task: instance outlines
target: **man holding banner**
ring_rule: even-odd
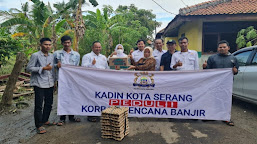
[[[208,58],[207,63],[205,60],[205,63],[203,65],[203,69],[210,69],[227,68],[232,68],[233,73],[235,76],[238,72],[239,65],[237,59],[237,58],[230,54],[229,49],[230,51],[229,43],[227,41],[223,40],[218,43],[218,49],[217,47],[218,54],[213,55]],[[231,120],[229,121],[225,121],[227,125],[232,126],[234,126],[234,124]]]
[[[97,116],[101,116],[101,111],[111,106],[115,106],[128,107],[129,117],[145,117],[191,119],[216,120],[229,121],[231,116],[233,74],[231,69],[221,69],[217,70],[172,72],[144,71],[119,71],[103,70],[107,62],[103,61],[96,66],[95,66],[99,60],[101,48],[101,44],[98,42],[94,42],[92,48],[92,52],[83,56],[82,66],[91,67],[91,68],[76,67],[66,65],[62,67],[59,72],[59,82],[58,103],[58,115],[68,115],[72,114],[89,116],[88,121],[97,121]],[[155,65],[153,65],[153,70],[155,69]],[[92,69],[93,66],[98,69]],[[72,93],[73,97],[69,97]]]
[[[80,54],[77,52],[72,50],[71,47],[72,43],[72,39],[71,37],[66,35],[61,38],[61,44],[63,45],[63,49],[54,52],[54,65],[56,69],[57,67],[56,74],[56,82],[58,79],[58,73],[60,67],[61,69],[61,64],[65,64],[78,66],[80,61]],[[62,126],[64,124],[66,117],[66,115],[62,115],[61,117],[60,115],[60,120],[57,124],[58,126]],[[72,122],[80,122],[81,120],[79,118],[75,118],[74,115],[69,115],[69,120]]]
[[[82,61],[81,67],[82,66],[90,68],[104,69],[108,69],[109,68],[108,66],[107,59],[104,55],[100,54],[102,47],[101,48],[101,43],[98,41],[94,41],[92,45],[92,49],[91,53],[89,53],[83,56]],[[88,116],[88,121],[95,122],[97,121],[97,117],[93,116]]]

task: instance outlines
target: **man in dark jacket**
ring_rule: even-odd
[[[228,51],[230,50],[229,43],[227,41],[223,40],[218,43],[218,49],[217,47],[218,54],[215,54],[209,57],[206,63],[206,60],[205,63],[203,65],[203,69],[210,69],[227,68],[232,68],[233,73],[235,76],[238,72],[238,70],[239,66],[238,61],[235,56],[231,55],[232,54]],[[231,121],[224,121],[230,126],[234,126],[234,123]]]

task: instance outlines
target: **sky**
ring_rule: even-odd
[[[82,8],[83,12],[84,11],[88,10],[95,11],[97,8],[101,10],[104,4],[105,5],[110,5],[112,6],[114,10],[120,5],[125,5],[130,6],[128,5],[133,4],[140,9],[144,9],[151,10],[156,16],[156,21],[161,22],[162,22],[162,26],[157,28],[157,32],[166,27],[169,22],[176,16],[174,15],[179,13],[179,9],[182,8],[200,3],[203,2],[208,1],[210,0],[97,0],[98,4],[100,4],[96,7],[91,6],[93,5],[84,5]],[[31,1],[27,0],[0,0],[0,10],[8,10],[11,8],[16,8],[20,9],[21,7],[21,3],[29,2],[30,5],[34,4]],[[49,1],[51,5],[52,4],[59,2],[65,1],[66,2],[70,0],[43,0],[46,5]],[[0,23],[3,23],[2,19],[0,19]],[[87,2],[90,0],[86,0]],[[155,4],[158,3],[159,5]],[[161,9],[164,8],[165,10]]]

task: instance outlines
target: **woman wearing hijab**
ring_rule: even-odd
[[[123,45],[119,44],[117,46],[116,44],[115,51],[108,57],[108,61],[110,57],[117,58],[124,58],[128,56],[125,54],[124,53],[124,49]]]
[[[135,63],[135,66],[131,66],[127,69],[129,70],[132,69],[144,71],[155,71],[155,67],[156,61],[153,56],[153,54],[152,56],[153,51],[151,47],[145,47],[144,50],[144,57],[139,60],[139,61]]]

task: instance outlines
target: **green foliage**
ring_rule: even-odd
[[[12,38],[11,37],[8,33],[8,32],[5,28],[1,28],[0,31],[0,36],[1,34],[0,41],[0,65],[5,65],[9,58],[13,55],[17,53],[22,47],[21,43]]]
[[[96,40],[101,42],[102,46],[102,54],[107,56],[111,54],[114,50],[115,46],[118,44],[123,44],[125,51],[125,53],[129,53],[130,49],[136,46],[136,41],[139,39],[143,39],[147,40],[150,36],[155,26],[155,21],[152,19],[156,17],[151,12],[151,11],[139,9],[133,5],[129,7],[125,6],[120,6],[114,11],[111,6],[104,6],[102,13],[98,8],[96,12],[88,11],[87,15],[83,17],[85,21],[86,28],[84,40],[80,44],[80,54],[82,55],[91,51],[91,44]]]
[[[62,27],[66,22],[65,18],[64,20],[61,21],[57,23],[55,27],[55,31],[59,32]]]
[[[155,21],[156,15],[152,13],[152,10],[139,9],[133,4],[129,5],[131,6],[121,6],[121,5],[115,10],[116,12],[116,14],[125,14],[129,13],[129,19],[133,21],[138,20],[139,20],[142,26],[147,28],[148,30],[148,31],[147,35],[151,37],[155,28],[155,27],[159,27],[162,24],[160,23]]]
[[[14,18],[10,19],[4,22],[0,25],[0,27],[8,27],[19,24],[24,25],[33,25],[31,22],[25,19],[21,18]]]
[[[12,39],[8,31],[8,39],[1,37],[1,40],[6,43],[10,40],[10,42],[18,41],[15,44],[19,45],[20,50],[24,52],[28,58],[33,52],[38,50],[39,39],[42,37],[48,37],[53,39],[55,49],[61,49],[63,45],[60,45],[60,37],[67,34],[74,38],[74,24],[77,10],[80,0],[69,0],[66,4],[64,1],[53,4],[54,8],[53,10],[50,4],[46,4],[41,0],[31,0],[33,4],[32,8],[29,7],[28,2],[22,5],[21,10],[17,9],[10,9],[10,11],[0,11],[0,16],[5,16],[8,20],[0,24],[1,27],[9,28],[11,27],[14,32],[12,33],[19,33]],[[89,11],[83,16],[86,28],[84,39],[79,42],[80,54],[83,55],[91,51],[91,46],[94,41],[100,41],[102,45],[102,53],[107,56],[112,52],[117,44],[121,44],[125,47],[125,52],[129,52],[131,48],[135,47],[137,39],[142,39],[146,40],[151,37],[154,29],[161,24],[155,21],[155,16],[150,10],[138,9],[134,4],[129,6],[120,6],[115,10],[110,6],[104,6],[103,10],[97,9],[95,12]],[[88,0],[93,6],[97,6],[98,4],[96,0]],[[81,0],[81,4],[86,4],[86,0]],[[22,32],[24,36],[17,35]],[[250,37],[252,37],[251,33]]]
[[[98,4],[96,0],[89,0],[89,1],[95,8]]]
[[[22,96],[20,96],[17,101],[20,102],[20,101],[24,101],[24,97]]]
[[[256,38],[257,34],[256,35],[256,30],[254,29],[250,30],[246,35],[246,39],[249,40]]]
[[[250,40],[248,43],[247,41],[246,47],[248,47],[252,46],[252,44]]]
[[[248,28],[240,30],[237,35],[236,43],[238,48],[249,47],[257,44],[257,32],[256,28],[255,30],[253,26],[249,26]]]
[[[5,75],[10,74],[10,73],[12,70],[14,66],[16,57],[15,55],[11,55],[9,59],[6,59],[6,60],[5,64],[0,67],[0,75]]]

